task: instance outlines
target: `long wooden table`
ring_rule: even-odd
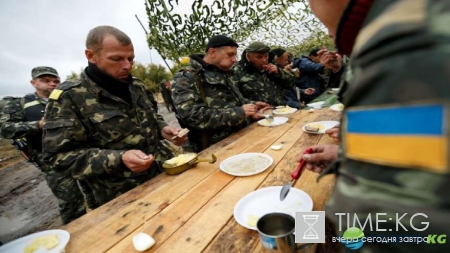
[[[297,165],[295,157],[298,153],[315,144],[330,144],[334,141],[326,135],[313,135],[304,133],[301,128],[306,123],[323,120],[338,120],[341,114],[327,108],[313,112],[298,111],[290,116],[287,124],[274,127],[266,127],[254,124],[203,151],[199,157],[208,157],[213,153],[219,158],[215,164],[201,163],[195,167],[179,175],[170,175],[162,174],[63,227],[72,235],[66,249],[66,253],[93,252],[136,252],[132,243],[132,236],[139,232],[144,232],[150,235],[156,240],[156,244],[145,252],[263,252],[264,250],[259,242],[258,233],[240,226],[233,217],[233,209],[238,200],[255,189],[271,186],[280,186],[290,181],[290,175]],[[219,170],[219,164],[228,157],[244,152],[260,152],[270,155],[274,161],[273,165],[263,173],[247,177],[234,177]],[[316,182],[317,174],[306,170],[295,185],[309,194],[313,200],[315,210],[322,210],[334,187],[334,175],[329,175]],[[268,147],[281,141],[283,145],[282,150],[276,151]],[[307,251],[314,252],[314,246]]]

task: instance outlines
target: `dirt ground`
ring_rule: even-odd
[[[43,173],[31,164],[26,162],[15,148],[8,140],[0,138],[0,243],[5,243],[28,234],[40,231],[59,228],[62,224],[59,214],[56,199],[48,187],[45,179]],[[168,112],[163,103],[158,103],[159,111],[169,125],[178,125],[173,113]]]

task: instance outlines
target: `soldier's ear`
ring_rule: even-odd
[[[97,62],[96,55],[93,51],[89,49],[85,49],[85,55],[88,61],[94,64],[98,63]]]
[[[35,81],[33,78],[32,80],[30,80],[31,85],[34,87],[36,82]]]

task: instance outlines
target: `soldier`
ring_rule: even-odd
[[[232,66],[236,61],[236,57],[238,44],[230,38],[223,35],[212,36],[207,45],[205,55],[197,54],[190,56],[190,66],[182,70],[175,75],[172,87],[172,96],[177,114],[181,124],[185,125],[191,130],[189,133],[189,140],[194,145],[197,152],[225,138],[231,134],[247,126],[251,119],[259,119],[264,117],[257,112],[268,104],[260,102],[254,102],[244,98],[235,85],[230,70]]]
[[[171,96],[171,81],[167,80],[165,80],[160,83],[160,88],[163,99],[168,112],[172,112],[173,110],[173,102]]]
[[[326,210],[328,216],[338,224],[340,218],[334,213],[358,214],[359,220],[365,220],[371,214],[372,219],[382,213],[373,229],[364,229],[365,236],[384,236],[409,235],[408,241],[417,238],[426,242],[399,243],[400,238],[394,243],[364,243],[360,252],[449,252],[448,239],[450,204],[450,156],[449,115],[450,87],[448,81],[450,52],[448,48],[450,40],[450,28],[447,21],[450,14],[450,2],[435,0],[388,1],[324,0],[309,0],[311,9],[327,28],[334,39],[340,53],[351,56],[344,82],[343,101],[345,107],[339,136],[341,145],[319,145],[313,147],[313,154],[301,156],[308,161],[308,168],[320,172],[328,164],[334,161],[336,166],[330,166],[325,173],[330,169],[338,169],[336,188]]]
[[[142,81],[131,76],[130,72],[133,66],[134,54],[133,44],[126,34],[114,27],[108,26],[99,26],[90,30],[87,36],[85,54],[88,61],[88,66],[81,75],[79,80],[63,82],[50,96],[45,117],[43,140],[44,161],[55,171],[70,171],[74,178],[86,180],[93,190],[97,202],[103,204],[140,184],[161,173],[159,163],[173,156],[161,143],[161,137],[180,145],[185,142],[186,138],[171,140],[180,130],[166,124],[161,116],[156,113],[153,97],[147,95]]]
[[[283,89],[288,89],[294,87],[294,76],[283,71],[280,67],[268,62],[270,47],[261,42],[252,42],[244,51],[241,59],[238,64],[233,67],[234,74],[241,92],[244,97],[255,101],[262,101],[274,106],[285,105],[283,98]]]
[[[44,174],[48,185],[57,199],[60,213],[63,223],[66,224],[86,213],[83,196],[79,189],[76,181],[69,174],[53,171],[43,164],[42,157],[42,131],[44,111],[50,94],[60,83],[60,79],[57,72],[54,68],[41,66],[32,69],[32,80],[30,81],[36,92],[28,94],[22,98],[10,99],[3,109],[0,121],[2,137],[9,139],[17,139],[26,138],[26,144],[21,144],[22,151],[26,154],[28,160],[33,162]],[[91,208],[95,208],[95,202],[87,201],[91,204]],[[13,140],[16,142],[23,143],[19,140]]]

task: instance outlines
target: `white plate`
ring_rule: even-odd
[[[320,101],[320,102],[311,103],[307,104],[307,106],[315,109],[319,109],[322,108],[323,104],[325,103],[324,101]]]
[[[236,155],[228,158],[221,162],[220,167],[221,170],[226,173],[235,176],[249,176],[254,175],[260,173],[264,171],[272,165],[273,161],[272,157],[268,155],[261,153],[241,153],[243,154]],[[255,163],[251,161],[255,159],[255,158],[261,161],[261,165],[253,167]],[[248,166],[245,168],[239,168],[239,166]]]
[[[280,194],[282,186],[274,186],[272,187],[262,188],[248,194],[239,200],[235,206],[233,214],[236,221],[241,225],[249,229],[256,230],[256,227],[250,225],[248,219],[252,217],[258,219],[266,214],[274,212],[279,212],[288,214],[295,218],[295,212],[306,211],[312,211],[313,207],[313,202],[310,196],[302,190],[292,187],[284,201],[280,201]]]
[[[269,122],[265,119],[259,120],[258,123],[259,125],[266,126],[276,126],[285,124],[288,120],[288,118],[284,117],[274,117],[274,121],[268,124],[266,123]]]
[[[64,252],[65,247],[70,239],[70,233],[64,230],[48,230],[28,235],[8,243],[0,247],[0,253],[23,253],[26,246],[32,242],[35,238],[39,237],[53,234],[57,235],[59,241],[59,245],[54,248],[50,250],[46,250],[46,249],[42,247],[36,250],[34,253],[60,253]]]
[[[291,114],[297,111],[297,108],[290,108],[289,110],[285,111],[281,111],[281,112],[277,109],[276,109],[272,112],[277,115],[286,115]]]
[[[331,90],[336,92],[340,90],[340,88],[332,88]]]
[[[339,108],[339,105],[340,105],[344,106],[340,103],[338,104],[333,104],[335,105],[330,106],[330,109],[334,111],[338,111],[339,112],[343,110],[343,106],[342,108]]]
[[[321,121],[317,122],[312,122],[305,125],[302,128],[304,132],[312,134],[324,134],[326,130],[330,129],[336,126],[337,125],[339,125],[339,122],[337,121]],[[308,125],[310,125],[311,124],[322,124],[324,127],[324,129],[320,130],[318,132],[314,132],[308,131],[304,128]]]

